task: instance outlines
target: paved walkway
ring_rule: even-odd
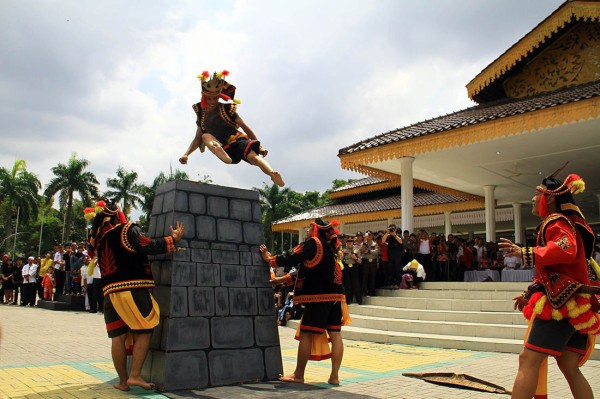
[[[419,380],[401,376],[406,372],[445,371],[467,374],[510,389],[517,367],[517,355],[417,347],[413,346],[346,341],[343,365],[340,374],[342,385],[336,388],[326,384],[330,362],[310,362],[307,369],[306,384],[287,384],[272,382],[213,388],[197,391],[181,391],[162,394],[136,389],[124,394],[111,387],[117,377],[111,362],[109,341],[104,330],[102,315],[76,312],[57,312],[41,309],[0,305],[0,325],[2,329],[2,340],[0,344],[0,398],[58,399],[75,398],[252,398],[346,398],[350,399],[371,398],[499,398],[499,395],[435,385]],[[296,343],[293,339],[293,329],[279,328],[285,372],[293,371],[296,355]],[[553,360],[550,365],[550,380],[557,380],[550,385],[550,398],[569,398],[570,393]],[[589,361],[582,369],[596,392],[600,392],[600,361]]]

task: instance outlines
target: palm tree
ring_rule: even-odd
[[[16,211],[20,208],[20,218],[26,222],[32,215],[36,215],[38,211],[38,201],[37,192],[41,188],[41,184],[36,175],[31,173],[26,170],[26,160],[17,159],[14,164],[11,170],[4,167],[0,167],[0,204],[3,205],[5,218],[4,223],[4,235],[8,235],[12,227],[13,218]]]
[[[290,199],[290,198],[294,192],[289,188],[282,189],[278,186],[274,184],[270,186],[263,182],[263,188],[258,188],[254,187],[253,189],[259,193],[263,217],[264,234],[265,238],[269,240],[269,247],[272,251],[274,247],[274,239],[271,228],[272,222],[279,219],[287,216],[292,213],[296,212],[298,208]]]
[[[71,231],[71,225],[73,210],[73,204],[74,194],[78,193],[81,199],[84,204],[90,204],[93,198],[99,197],[98,188],[99,182],[93,172],[84,170],[89,166],[89,161],[84,159],[77,159],[77,154],[73,152],[67,164],[60,163],[51,169],[55,177],[48,183],[44,195],[50,200],[56,193],[60,192],[59,199],[59,205],[62,210],[66,205],[65,237],[69,239]]]
[[[118,202],[122,201],[122,209],[125,215],[128,216],[132,208],[138,209],[138,207],[144,206],[144,185],[137,183],[138,174],[134,171],[127,171],[119,165],[117,172],[117,178],[108,178],[106,181],[107,186],[113,190],[109,190],[104,193],[106,197],[108,197]]]

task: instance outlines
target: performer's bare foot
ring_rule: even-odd
[[[328,383],[331,385],[339,386],[340,384],[339,379],[338,377],[334,377],[336,378],[330,376],[329,380],[328,378]]]
[[[282,187],[286,184],[284,182],[282,178],[282,177],[279,172],[273,171],[270,173],[271,179],[277,186]]]
[[[287,382],[304,383],[304,378],[297,378],[293,372],[292,374],[284,375],[286,376],[282,375],[279,378],[279,380],[283,382]]]
[[[124,391],[129,391],[130,389],[130,387],[125,383],[118,383],[120,384],[113,385],[113,387],[119,390]]]
[[[147,382],[140,377],[129,377],[127,381],[127,385],[132,386],[138,386],[146,390],[151,390],[155,388],[155,384]]]

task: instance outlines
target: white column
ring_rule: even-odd
[[[413,167],[414,157],[403,157],[400,159],[401,169],[401,227],[403,231],[407,230],[412,233],[414,230],[414,213],[413,190]]]
[[[512,203],[513,211],[514,226],[515,236],[515,243],[524,244],[522,222],[522,203]]]
[[[445,234],[446,238],[452,233],[451,218],[451,211],[445,211],[444,214],[444,220]]]
[[[496,242],[495,210],[495,201],[494,194],[495,186],[491,185],[484,186],[485,198],[485,212],[486,234],[486,242]]]

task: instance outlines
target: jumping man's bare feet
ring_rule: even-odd
[[[270,173],[271,179],[273,182],[274,183],[280,187],[283,187],[285,184],[279,172],[273,171]]]
[[[283,382],[287,382],[304,383],[304,378],[297,378],[293,372],[292,374],[284,375],[286,376],[282,375],[279,378],[279,380]]]
[[[140,377],[129,377],[127,381],[127,385],[132,386],[138,386],[144,389],[149,390],[153,389],[155,388],[155,384],[147,382]]]

